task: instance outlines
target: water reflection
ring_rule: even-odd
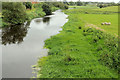
[[[23,40],[23,39],[26,35],[28,31],[28,28],[30,23],[28,23],[24,25],[16,25],[8,26],[2,29],[2,43],[3,45],[12,44],[18,44],[24,41]]]
[[[50,17],[44,17],[43,20],[43,22],[48,24],[49,26]]]
[[[39,24],[40,23],[42,22],[42,18],[34,20],[35,22]]]
[[[42,19],[43,18],[39,18],[35,20],[34,21],[38,24],[40,24],[42,22],[47,24],[48,25],[49,25],[50,19],[50,17],[45,17]]]

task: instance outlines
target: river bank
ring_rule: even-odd
[[[93,13],[91,13],[87,14],[83,12],[82,11],[80,15],[80,10],[78,9],[74,9],[70,10],[66,10],[65,13],[70,16],[68,17],[69,21],[62,27],[62,31],[60,31],[60,33],[54,36],[53,36],[45,41],[45,47],[49,49],[48,56],[46,57],[44,57],[38,60],[38,63],[36,67],[41,70],[38,70],[37,78],[118,78],[118,75],[117,70],[119,69],[118,64],[118,51],[117,53],[118,43],[117,38],[112,35],[109,34],[100,30],[98,30],[92,27],[86,27],[85,29],[85,24],[86,24],[85,20],[82,19],[78,16],[81,16],[81,14],[85,14],[88,15]]]
[[[1,69],[3,70],[2,77],[9,78],[30,78],[34,76],[33,70],[32,69],[32,65],[36,64],[39,57],[40,58],[48,55],[48,49],[43,48],[44,46],[44,41],[54,35],[58,34],[61,30],[61,26],[63,26],[67,21],[66,17],[68,16],[59,10],[58,10],[54,12],[53,15],[46,16],[42,18],[37,18],[33,19],[29,24],[25,25],[27,26],[23,25],[19,26],[17,25],[13,27],[12,26],[10,27],[3,28],[2,35],[2,52],[3,60],[2,65],[5,66]],[[36,75],[35,76],[36,78]]]
[[[34,8],[34,7],[31,9],[26,9],[26,14],[27,16],[26,21],[29,22],[33,19],[36,18],[38,18],[46,16],[46,14],[43,10],[41,6],[39,5],[38,7]],[[11,24],[6,22],[2,20],[2,17],[0,17],[0,22],[1,20],[2,24],[0,24],[0,27],[10,26]],[[53,12],[59,9],[58,7],[52,6],[51,9],[52,13]],[[35,6],[37,4],[32,5]]]

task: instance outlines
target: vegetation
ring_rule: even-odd
[[[20,24],[24,23],[27,17],[25,9],[25,7],[22,3],[14,2],[15,3],[11,2],[7,3],[9,2],[3,2],[2,5],[3,11],[2,12],[3,18],[3,22],[7,23],[8,24]]]
[[[53,2],[52,5],[61,9],[68,9],[68,5],[65,4],[61,2]]]
[[[52,13],[51,6],[47,4],[44,3],[42,6],[43,10],[46,14],[47,15],[51,15]]]
[[[42,69],[38,71],[38,73],[37,77],[40,78],[118,78],[118,73],[120,73],[120,58],[118,50],[118,8],[117,4],[113,4],[97,3],[85,3],[78,1],[80,2],[73,3],[75,2],[64,3],[64,4],[60,2],[59,3],[53,2],[55,3],[48,3],[50,2],[42,3],[32,4],[28,2],[23,4],[24,3],[19,3],[13,2],[15,3],[9,2],[10,3],[4,2],[3,3],[3,10],[2,14],[3,19],[3,25],[17,25],[22,24],[27,20],[29,21],[34,18],[41,17],[43,16],[52,14],[52,12],[58,9],[68,9],[67,3],[68,4],[73,6],[69,6],[75,9],[64,10],[65,13],[69,15],[69,21],[62,27],[63,29],[60,33],[54,36],[53,36],[45,41],[45,47],[49,49],[48,56],[43,58],[39,59],[38,63],[35,67]],[[22,37],[17,34],[17,33],[14,35],[18,35],[20,39],[20,40],[21,41],[17,40],[17,43],[21,43],[22,39],[26,35],[26,27],[24,31],[24,36]],[[100,24],[104,22],[109,22],[112,24],[106,25],[102,25]],[[8,37],[7,41],[9,44],[9,38],[16,38],[14,37]],[[14,27],[16,30],[22,27],[16,28],[19,26]],[[7,44],[4,40],[2,44]],[[81,6],[83,5],[88,5],[86,6]],[[5,36],[3,39],[5,38],[6,41],[6,37]],[[112,7],[107,7],[107,6],[111,6]],[[15,43],[14,41],[11,43]],[[2,19],[2,18],[0,18],[1,21]],[[13,27],[9,28],[12,29]],[[8,30],[6,29],[9,32]]]
[[[85,22],[86,24],[84,25],[92,27],[97,27],[101,29],[103,29],[108,33],[112,34],[116,34],[117,36],[118,32],[118,6],[107,7],[105,8],[99,9],[101,8],[91,7],[90,9],[90,6],[85,6],[87,7],[80,6],[82,7],[77,7],[76,9],[72,9],[65,12],[67,13],[71,12],[71,14],[79,14],[80,12],[79,18]],[[101,25],[102,22],[111,22],[111,25]]]
[[[14,2],[16,3],[10,2],[5,2],[2,4],[3,8],[2,14],[3,20],[2,27],[13,24],[15,25],[22,24],[26,21],[30,21],[31,19],[39,17],[43,17],[43,16],[52,14],[52,12],[58,9],[68,9],[68,6],[67,5],[60,2],[51,3],[49,2],[45,2],[33,4],[30,2],[23,2],[25,3],[19,2]]]
[[[32,9],[32,3],[30,2],[26,2],[22,3],[26,6],[26,9]]]
[[[29,21],[33,19],[34,18],[42,17],[46,15],[47,14],[43,11],[42,6],[42,4],[34,4],[32,9],[30,10],[26,10],[28,18]]]
[[[38,72],[38,78],[118,78],[118,72],[120,69],[119,67],[120,59],[117,51],[118,47],[118,41],[116,36],[111,34],[113,34],[112,30],[114,33],[118,33],[116,27],[117,27],[116,23],[117,17],[113,18],[114,14],[116,17],[117,13],[113,13],[114,11],[113,9],[113,11],[107,9],[103,9],[103,10],[97,8],[95,9],[91,9],[81,8],[83,9],[77,8],[79,9],[74,9],[66,10],[65,13],[69,15],[69,21],[62,27],[63,29],[60,33],[54,36],[53,36],[45,41],[45,47],[49,49],[48,56],[43,58],[39,59],[37,67],[42,69],[39,71]],[[100,27],[102,22],[109,20],[112,24],[108,26]],[[94,24],[88,26],[87,24]],[[105,14],[103,13],[108,13],[109,11],[109,14]],[[92,26],[95,25],[97,26]],[[108,28],[103,28],[106,27]],[[104,19],[103,17],[104,15]],[[108,17],[109,15],[109,19]],[[110,17],[111,15],[111,19]]]

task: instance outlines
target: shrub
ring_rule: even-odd
[[[84,4],[82,2],[78,1],[77,4],[77,6],[82,6]]]
[[[27,18],[26,11],[25,12],[25,7],[22,3],[18,2],[3,2],[2,4],[3,12],[2,10],[3,20],[4,22],[12,24],[21,24],[25,22]]]
[[[52,13],[51,6],[46,4],[45,2],[42,6],[43,10],[46,14],[47,15],[51,15]]]
[[[33,4],[33,7],[36,8],[41,8],[41,7],[43,3],[41,2],[42,3]]]
[[[32,9],[32,3],[30,2],[26,2],[22,3],[26,6],[26,9]]]
[[[117,70],[120,70],[119,63],[120,63],[119,52],[117,51],[118,47],[118,39],[115,37],[111,35],[106,33],[99,30],[94,29],[90,28],[87,28],[89,29],[85,29],[83,32],[83,35],[87,35],[86,36],[89,41],[91,43],[89,44],[96,45],[94,48],[97,54],[95,55],[99,56],[99,61],[103,62],[101,63],[103,64],[110,67],[111,68],[113,68]]]

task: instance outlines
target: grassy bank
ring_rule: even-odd
[[[46,15],[45,12],[43,12],[42,8],[34,8],[30,10],[26,10],[26,12],[28,16],[28,21],[33,20],[31,19],[42,17]]]
[[[116,37],[113,35],[111,34],[116,33],[117,33],[117,29],[116,18],[115,19],[111,16],[116,16],[117,14],[111,12],[110,14],[103,14],[108,12],[106,11],[101,11],[98,9],[95,10],[91,9],[91,10],[86,8],[84,9],[83,8],[81,9],[74,9],[65,11],[65,13],[69,15],[69,21],[62,27],[63,29],[60,33],[54,36],[53,36],[45,41],[45,47],[49,49],[48,56],[43,58],[39,59],[37,67],[41,69],[38,73],[37,77],[40,78],[117,78],[118,76],[117,70],[119,69],[118,65],[119,61],[118,58],[119,56],[117,50],[118,46],[117,42],[118,42]],[[101,27],[101,21],[106,21],[106,20],[110,21],[112,24],[112,25]],[[114,20],[109,19],[110,17],[114,19]],[[94,25],[89,25],[88,27],[88,24],[92,24]],[[99,10],[97,13],[96,10]],[[96,28],[96,27],[100,27],[101,28]],[[102,17],[100,16],[104,16],[104,18]],[[104,31],[102,30],[100,29],[104,29]],[[95,25],[95,27],[92,26]],[[86,10],[86,9],[87,9],[87,13]],[[109,28],[104,28],[107,27]]]

